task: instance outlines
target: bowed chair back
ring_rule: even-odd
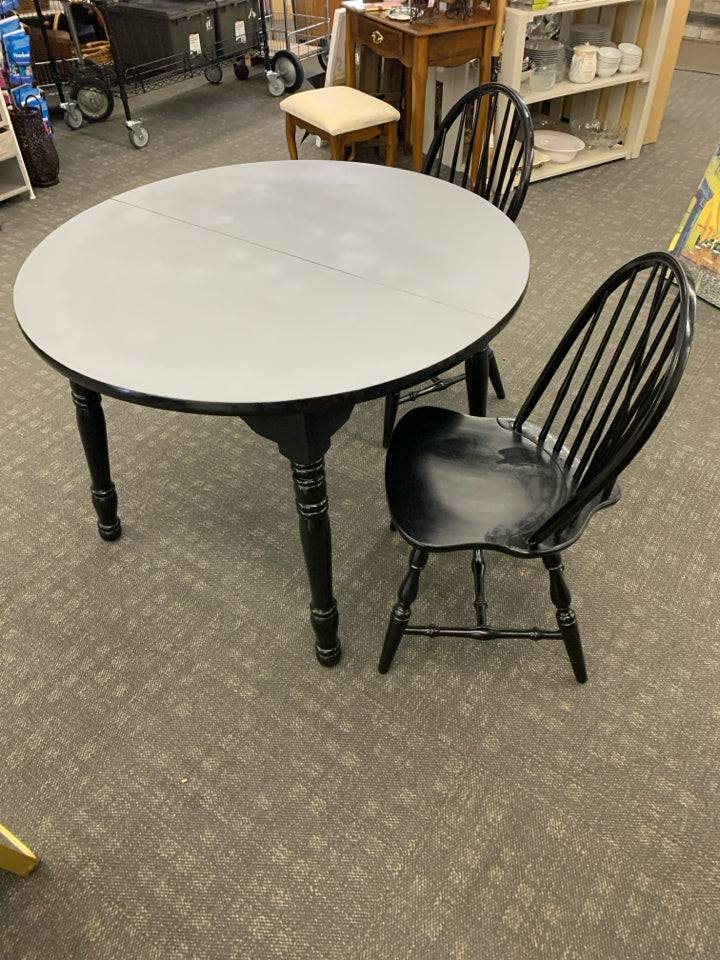
[[[526,104],[518,92],[499,83],[493,82],[480,85],[466,94],[457,101],[442,121],[429,148],[422,173],[443,179],[472,191],[487,200],[515,221],[524,202],[531,176],[534,144],[532,121]]]
[[[423,169],[424,174],[447,180],[486,199],[514,221],[520,212],[529,186],[534,152],[534,138],[531,118],[526,104],[517,91],[493,81],[474,88],[457,101],[442,121],[428,150]],[[469,412],[485,416],[489,379],[499,399],[504,399],[505,395],[499,368],[493,352],[488,346],[467,361],[465,373],[444,378],[436,377],[427,385],[402,396],[398,393],[387,395],[385,408],[383,445],[387,447],[397,414],[398,405],[447,388],[468,376],[478,383],[468,383]]]
[[[404,633],[428,636],[465,636],[481,639],[514,638],[562,638],[579,683],[587,677],[577,621],[563,574],[561,552],[578,540],[593,514],[619,500],[618,476],[646,443],[663,416],[683,374],[691,345],[695,312],[695,290],[679,262],[670,253],[658,252],[638,257],[615,272],[590,298],[558,345],[514,419],[474,418],[439,408],[417,408],[402,418],[393,434],[386,462],[386,487],[391,515],[396,529],[412,547],[410,567],[393,610],[380,662],[380,671],[386,673]],[[557,630],[499,628],[487,626],[484,580],[486,550],[500,551],[522,559],[541,558],[550,575],[550,596],[556,608]],[[409,626],[410,611],[429,552],[471,549],[475,591],[476,625],[458,628]]]

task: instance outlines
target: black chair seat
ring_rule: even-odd
[[[478,418],[441,408],[423,407],[412,410],[400,420],[393,434],[386,465],[386,486],[389,509],[396,528],[410,544],[433,552],[478,547],[525,557],[564,548],[577,539],[592,512],[619,499],[619,488],[615,485],[609,496],[593,504],[577,522],[550,543],[533,547],[528,539],[568,501],[567,472],[548,451],[538,446],[534,438],[514,433],[512,419]]]

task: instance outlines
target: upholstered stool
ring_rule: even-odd
[[[291,159],[298,159],[295,131],[299,127],[330,142],[332,159],[344,160],[346,146],[351,145],[350,159],[355,159],[357,153],[356,144],[383,134],[387,136],[387,165],[394,167],[397,147],[397,128],[400,112],[384,101],[348,86],[331,86],[296,93],[283,100],[280,105],[286,116],[286,134]]]

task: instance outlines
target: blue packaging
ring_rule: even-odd
[[[21,22],[17,16],[12,16],[0,21],[0,34],[4,40],[5,35],[22,29]]]
[[[27,33],[22,29],[16,31],[5,33],[3,36],[7,58],[19,66],[26,66],[31,64],[31,54],[30,39]]]
[[[19,0],[0,0],[0,15],[5,16],[10,13],[19,6]]]

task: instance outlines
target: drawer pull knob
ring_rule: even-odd
[[[378,45],[384,43],[384,38],[382,34],[377,29],[371,33],[371,38],[374,43]]]

